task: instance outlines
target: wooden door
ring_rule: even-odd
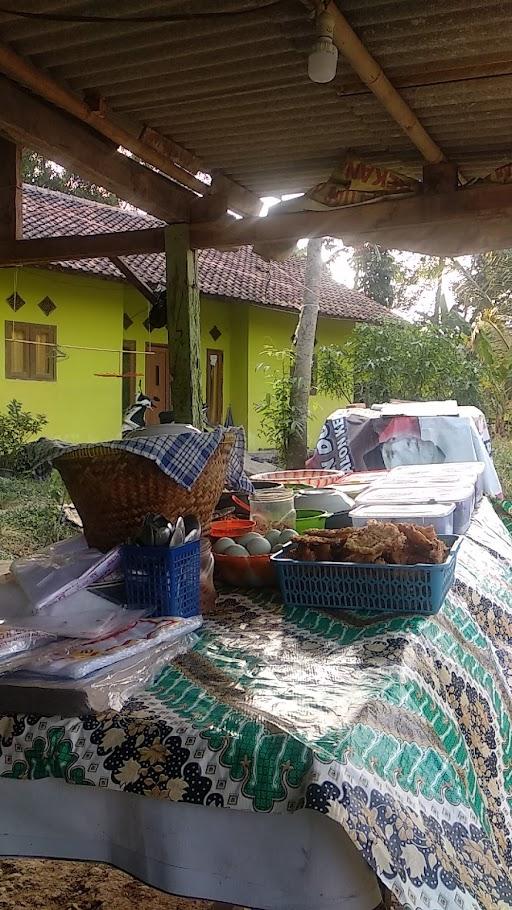
[[[214,426],[222,424],[223,420],[223,350],[207,349],[206,384],[206,398],[208,422]]]
[[[169,372],[168,359],[168,349],[166,345],[153,345],[146,343],[145,374],[145,386],[144,390],[150,397],[156,397],[160,400],[154,404],[156,408],[146,411],[146,425],[160,424],[159,415],[161,411],[168,411],[170,407]]]

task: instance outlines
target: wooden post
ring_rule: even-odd
[[[22,191],[21,168],[21,150],[20,146],[0,136],[0,240],[17,240],[22,238]]]
[[[195,253],[190,250],[189,228],[187,224],[169,225],[165,230],[167,293],[167,315],[168,327],[170,396],[171,406],[176,423],[190,423],[198,428],[202,428],[202,410],[200,356],[200,304],[196,268]]]
[[[438,193],[451,192],[457,190],[458,180],[458,168],[456,164],[448,161],[444,161],[433,164],[423,165],[423,192],[428,193]]]

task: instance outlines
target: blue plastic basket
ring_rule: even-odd
[[[174,616],[186,618],[200,614],[200,540],[172,548],[126,545],[122,549],[122,561],[125,580],[127,605],[131,608],[148,609],[153,616]]]
[[[457,552],[463,538],[438,535],[451,550],[447,559],[443,564],[402,566],[392,565],[303,561],[292,560],[286,555],[291,543],[271,557],[276,566],[284,603],[289,606],[389,613],[433,614],[438,612],[454,580]]]

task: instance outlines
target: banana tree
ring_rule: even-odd
[[[470,343],[485,368],[485,382],[493,406],[495,427],[497,433],[504,433],[512,417],[512,335],[505,321],[496,308],[484,309],[474,320]]]

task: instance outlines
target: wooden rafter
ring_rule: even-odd
[[[192,249],[212,248],[231,249],[244,245],[261,243],[270,245],[291,244],[299,238],[328,236],[342,239],[350,245],[369,240],[386,248],[418,251],[438,255],[462,255],[487,249],[512,247],[512,184],[482,184],[470,188],[441,193],[430,193],[400,198],[388,198],[369,203],[319,212],[310,211],[284,214],[272,214],[265,218],[243,219],[229,223],[198,223],[190,225],[189,242]],[[40,264],[100,257],[136,255],[165,251],[164,228],[153,228],[144,230],[85,236],[43,238],[0,243],[0,267],[24,264]]]
[[[33,96],[6,78],[0,75],[0,132],[14,142],[32,149],[71,169],[87,179],[114,193],[124,200],[165,221],[188,221],[192,202],[197,198],[187,190],[180,187],[161,174],[140,164],[133,158],[118,152],[116,145],[97,134],[84,124]]]
[[[181,167],[193,173],[210,171],[204,161],[179,145],[173,140],[162,135],[150,127],[145,127],[139,137],[142,141],[167,159],[172,160]],[[219,172],[214,172],[212,184],[210,188],[212,195],[225,195],[227,205],[234,210],[241,213],[255,216],[259,215],[262,208],[261,200],[252,192],[232,179]]]
[[[117,145],[127,149],[143,161],[158,169],[181,185],[197,193],[207,195],[212,191],[209,186],[194,176],[195,172],[206,171],[208,166],[172,140],[159,135],[156,131],[144,129],[140,136],[135,136],[114,122],[99,105],[90,106],[80,98],[4,44],[0,44],[0,71],[44,99],[69,113]],[[261,209],[261,202],[256,195],[224,175],[219,175],[223,190],[227,190],[229,206],[244,214],[257,215]]]
[[[128,264],[119,257],[111,255],[110,260],[115,267],[120,271],[132,286],[136,288],[139,292],[151,305],[155,305],[157,301],[157,297],[151,288],[130,268]]]

